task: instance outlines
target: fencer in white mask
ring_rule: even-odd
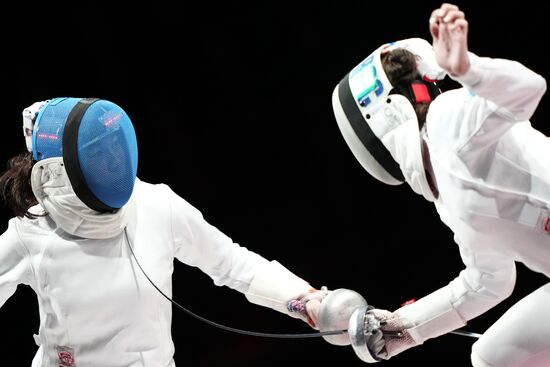
[[[406,182],[414,191],[433,203],[443,223],[451,229],[465,267],[448,285],[392,312],[376,308],[366,308],[356,318],[357,329],[363,332],[362,345],[354,348],[361,360],[372,362],[388,359],[427,340],[452,331],[498,304],[513,292],[516,277],[515,262],[521,262],[534,271],[550,276],[550,146],[547,137],[532,127],[529,120],[546,90],[546,82],[541,76],[515,61],[479,57],[467,50],[468,23],[462,11],[452,4],[444,4],[432,13],[429,26],[433,39],[433,47],[425,40],[409,39],[381,46],[343,78],[333,92],[333,108],[340,131],[355,157],[372,176],[385,183],[395,185]],[[546,321],[550,310],[550,283],[530,294],[511,308],[472,346],[471,361],[475,367],[542,366],[540,358],[548,360],[550,350],[550,327]],[[446,75],[461,84],[460,88],[439,93],[435,81]]]
[[[317,312],[328,290],[317,290],[276,261],[270,261],[236,243],[205,220],[199,211],[164,184],[150,184],[137,179],[137,139],[131,120],[123,109],[110,101],[92,98],[56,98],[34,104],[23,110],[23,129],[29,152],[10,159],[7,169],[0,177],[0,187],[4,200],[13,210],[15,217],[9,221],[8,229],[0,236],[0,307],[15,291],[18,284],[27,284],[37,293],[41,323],[35,341],[39,347],[32,363],[33,367],[59,366],[68,367],[126,367],[130,366],[173,367],[175,347],[171,336],[172,305],[146,280],[145,272],[165,295],[171,296],[174,258],[203,271],[219,286],[227,286],[244,294],[249,301],[302,320],[316,329]],[[287,308],[289,300],[297,300],[305,306],[299,313]],[[178,347],[184,357],[185,345]],[[145,274],[136,266],[137,258]]]

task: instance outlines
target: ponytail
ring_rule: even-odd
[[[412,81],[419,76],[417,68],[415,55],[409,51],[404,49],[398,48],[382,55],[381,59],[384,70],[391,84],[395,86],[396,85]],[[418,103],[413,105],[418,121],[420,129],[425,124],[427,112],[429,107],[429,103]]]
[[[0,177],[0,194],[5,203],[6,203],[17,217],[25,217],[33,219],[38,216],[33,214],[27,210],[32,206],[37,204],[37,200],[33,193],[30,180],[32,168],[34,164],[32,153],[26,152],[13,157],[7,162],[7,169]]]

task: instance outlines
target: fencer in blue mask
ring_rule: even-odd
[[[32,136],[32,152],[35,162],[31,176],[32,189],[40,204],[61,228],[68,233],[87,238],[109,238],[118,233],[126,226],[130,213],[134,208],[133,202],[129,202],[135,185],[137,172],[137,141],[132,123],[123,109],[110,101],[86,98],[56,98],[45,103],[36,116]]]
[[[204,271],[219,286],[227,286],[244,294],[249,301],[301,319],[317,329],[317,313],[328,290],[317,290],[276,261],[269,261],[258,254],[239,245],[205,220],[199,211],[164,184],[153,185],[137,179],[137,139],[131,120],[121,107],[107,100],[86,98],[55,98],[34,104],[23,110],[23,129],[29,152],[10,159],[7,169],[0,177],[0,191],[15,215],[0,238],[0,307],[13,294],[19,284],[28,284],[37,293],[40,315],[40,328],[34,339],[39,347],[32,363],[33,367],[59,366],[68,367],[126,367],[130,366],[173,367],[175,347],[171,335],[172,306],[149,282],[145,273],[166,296],[172,297],[173,258]],[[287,305],[290,300],[298,300],[305,306],[302,312],[289,311]],[[145,272],[139,271],[136,258]]]

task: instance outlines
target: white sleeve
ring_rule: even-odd
[[[533,114],[546,90],[546,82],[544,78],[518,62],[504,59],[496,59],[485,57],[479,57],[473,53],[469,53],[470,69],[462,76],[453,78],[469,90],[505,109],[516,121],[522,121],[529,120]]]
[[[509,258],[495,253],[486,254],[480,253],[473,254],[467,249],[461,248],[462,255],[467,267],[455,279],[446,286],[432,293],[409,305],[404,306],[396,311],[399,315],[411,321],[415,326],[409,330],[412,337],[419,344],[428,339],[433,338],[464,326],[468,320],[472,319],[490,309],[508,297],[512,293],[516,277],[515,262]]]
[[[30,284],[30,281],[32,273],[29,260],[28,255],[19,238],[15,225],[15,218],[9,221],[8,229],[0,236],[0,307],[13,295],[16,289],[19,284]]]
[[[259,269],[266,266],[269,262],[257,254],[235,243],[227,236],[218,229],[207,222],[199,210],[177,195],[173,194],[170,198],[172,229],[175,245],[175,257],[180,261],[186,264],[197,267],[212,278],[215,284],[219,286],[227,286],[242,292],[247,290],[252,279]]]
[[[289,300],[300,297],[308,293],[311,287],[308,283],[295,275],[276,261],[269,261],[260,255],[241,246],[205,220],[199,211],[174,193],[170,200],[172,215],[172,228],[176,249],[176,258],[182,262],[199,268],[213,279],[215,284],[219,286],[224,285],[242,292],[250,302],[274,309],[280,312],[287,313],[286,305]]]

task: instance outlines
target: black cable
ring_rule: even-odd
[[[124,230],[125,237],[133,257],[136,263],[146,278],[161,295],[182,311],[195,318],[212,326],[228,331],[240,334],[259,337],[280,338],[305,338],[320,337],[334,335],[340,335],[346,333],[348,330],[341,330],[320,332],[308,333],[268,333],[251,331],[239,329],[223,325],[207,319],[194,313],[181,305],[169,297],[163,292],[157,286],[149,277],[145,272],[136,257],[127,234],[126,229]]]

